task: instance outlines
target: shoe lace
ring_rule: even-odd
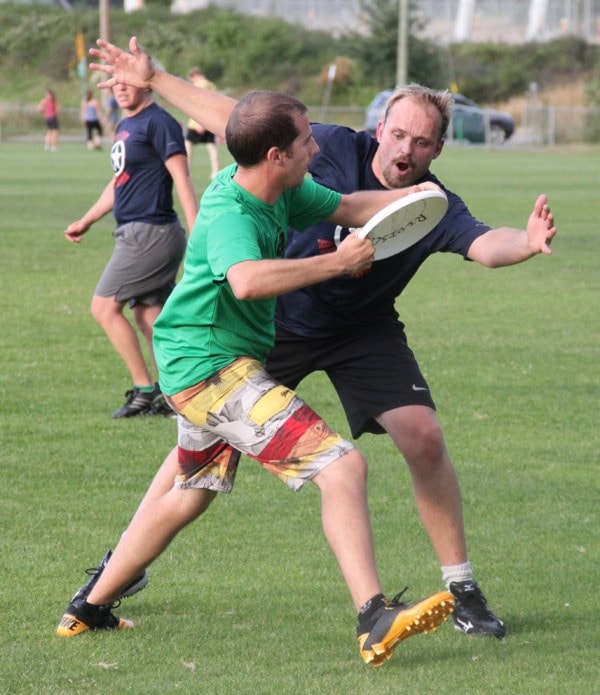
[[[139,393],[139,389],[134,388],[125,392],[126,400],[127,398],[125,405],[129,405],[136,397]]]
[[[119,607],[121,603],[121,599],[116,599],[109,603],[101,605],[102,610],[111,610],[115,609]],[[102,570],[105,565],[104,564],[94,567],[87,568],[85,571],[86,574],[93,577]]]
[[[387,602],[391,605],[398,606],[408,606],[407,602],[399,600],[405,593],[408,589],[408,585],[404,589],[397,594],[390,600],[388,598]]]
[[[477,584],[473,584],[459,599],[466,609],[481,619],[494,620],[498,620],[490,608],[484,595]]]

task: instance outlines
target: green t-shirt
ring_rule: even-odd
[[[246,301],[237,300],[225,278],[231,265],[248,260],[274,259],[283,257],[288,225],[301,231],[334,213],[340,202],[340,194],[317,184],[307,177],[301,186],[285,191],[274,205],[267,204],[238,185],[232,178],[237,168],[235,164],[222,170],[201,199],[200,211],[190,237],[185,258],[183,277],[172,292],[154,325],[154,347],[161,389],[168,395],[173,395],[206,379],[241,356],[249,356],[264,362],[274,340],[274,298]]]

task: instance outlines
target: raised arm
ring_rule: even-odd
[[[547,202],[547,195],[540,195],[536,201],[533,211],[529,217],[526,230],[522,230],[505,227],[491,230],[476,239],[471,245],[468,252],[469,258],[491,268],[513,265],[529,259],[533,256],[542,253],[546,255],[552,255],[550,244],[557,231],[554,225],[554,217]]]
[[[103,64],[90,63],[90,68],[95,71],[108,73],[109,78],[98,84],[98,88],[110,88],[119,83],[142,88],[150,88],[173,105],[191,117],[209,131],[224,138],[226,124],[230,114],[236,104],[236,100],[212,90],[200,88],[181,78],[177,77],[155,67],[149,55],[140,49],[136,37],[131,37],[129,45],[129,53],[112,44],[100,39],[96,42],[99,48],[90,48],[90,54],[104,60]]]

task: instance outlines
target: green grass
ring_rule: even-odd
[[[100,222],[79,247],[65,242],[61,231],[93,202],[110,174],[106,153],[88,152],[83,145],[65,144],[52,156],[36,144],[0,144],[0,287],[3,313],[0,340],[0,439],[4,491],[0,499],[2,618],[0,625],[0,693],[114,693],[375,694],[600,693],[599,513],[598,430],[600,277],[597,227],[598,151],[496,151],[449,148],[434,165],[444,182],[464,195],[474,213],[494,224],[524,225],[537,193],[547,192],[560,229],[551,258],[538,258],[518,267],[490,271],[443,254],[430,258],[398,304],[412,345],[431,384],[462,485],[471,561],[495,610],[506,620],[511,636],[504,642],[464,638],[447,625],[434,634],[406,642],[382,669],[367,668],[359,659],[354,639],[355,619],[348,595],[321,534],[316,490],[294,495],[249,460],[242,463],[234,495],[221,497],[202,520],[185,530],[153,566],[148,590],[124,603],[120,611],[137,622],[136,630],[119,634],[88,634],[73,640],[58,640],[53,632],[69,598],[84,578],[83,569],[96,563],[124,529],[150,479],[175,440],[175,422],[155,419],[114,422],[109,415],[129,386],[126,372],[89,314],[89,300],[112,247],[112,219]],[[417,518],[407,471],[387,437],[365,436],[359,441],[371,464],[370,503],[382,579],[389,594],[409,584],[412,597],[437,590],[441,584],[436,559]],[[348,429],[335,396],[327,381],[316,374],[299,391],[345,435]],[[193,176],[202,188],[210,171],[203,148],[196,147]]]

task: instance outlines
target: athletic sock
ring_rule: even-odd
[[[468,561],[462,564],[441,567],[442,574],[442,578],[447,588],[449,588],[450,583],[455,582],[460,582],[473,580],[473,574],[470,562]]]
[[[150,393],[154,391],[155,387],[154,385],[144,386],[140,386],[134,385],[134,388],[143,393]]]

